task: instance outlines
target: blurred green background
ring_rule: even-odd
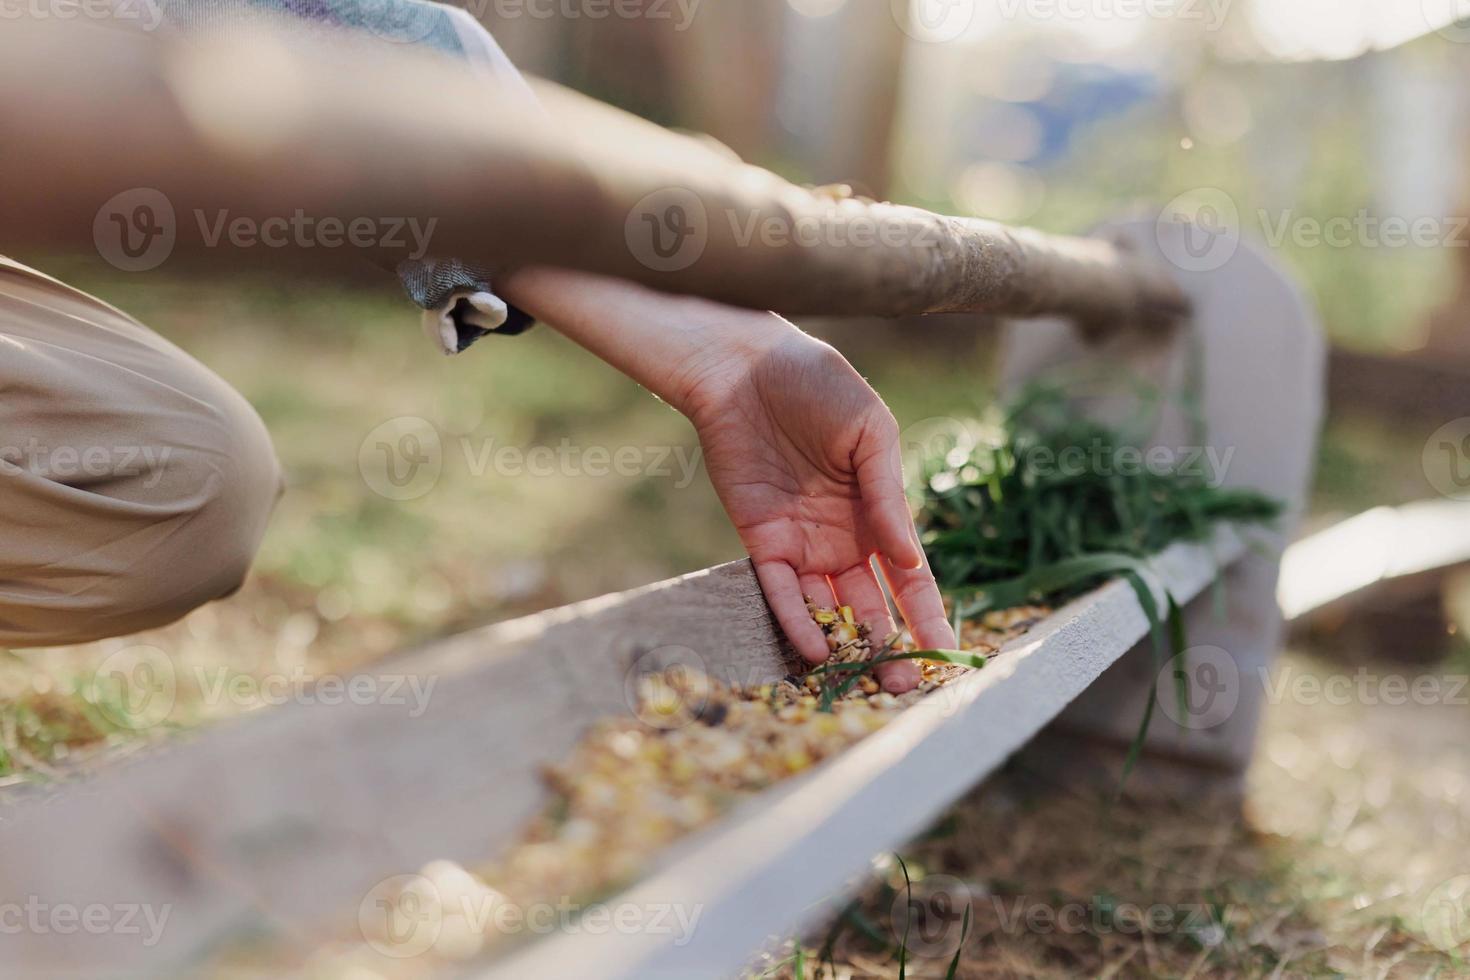
[[[1420,460],[1428,435],[1470,405],[1413,385],[1414,371],[1470,373],[1470,231],[1465,230],[1470,49],[1451,31],[1410,40],[1414,26],[1370,3],[1248,2],[1220,4],[1220,21],[1175,17],[1085,19],[978,15],[956,31],[877,0],[708,0],[691,21],[502,17],[491,3],[474,9],[519,64],[667,124],[712,133],[749,159],[803,182],[850,181],[865,193],[954,212],[1079,233],[1110,216],[1188,211],[1202,190],[1224,192],[1236,214],[1202,214],[1261,244],[1282,221],[1297,229],[1368,217],[1433,220],[1441,239],[1430,246],[1391,246],[1355,230],[1343,246],[1267,241],[1316,301],[1338,352],[1384,358],[1360,377],[1403,368],[1411,382],[1387,393],[1335,385],[1313,501],[1312,522],[1434,495]],[[249,679],[284,670],[341,671],[452,631],[661,579],[741,556],[740,545],[703,476],[512,476],[474,466],[485,449],[571,446],[696,451],[692,430],[674,411],[548,328],[514,339],[490,338],[455,359],[435,355],[395,282],[353,287],[291,276],[116,272],[95,256],[15,255],[126,310],[218,371],[256,405],[272,432],[289,484],[250,580],[240,595],[145,636],[0,657],[0,781],[42,777],[96,750],[131,746],[139,734],[89,700],[90,672],[107,653],[138,642],[156,645],[179,665],[219,666]],[[1443,772],[1464,761],[1450,744],[1463,719],[1372,710],[1372,743],[1343,755],[1350,710],[1322,719],[1297,704],[1272,715],[1257,784],[1272,858],[1240,892],[1312,925],[1325,945],[1362,943],[1376,931],[1375,895],[1404,893],[1409,857],[1368,873],[1323,855],[1345,840],[1390,855],[1410,854],[1427,838],[1451,853],[1470,829],[1465,782],[1442,779],[1390,800],[1384,781],[1430,755]],[[904,423],[981,411],[991,400],[996,325],[975,317],[805,323],[844,350]],[[377,426],[404,415],[428,420],[443,439],[443,474],[430,492],[403,502],[373,492],[358,459]],[[169,729],[240,710],[185,689]],[[1097,842],[1053,842],[1084,878]],[[1336,670],[1329,659],[1293,659],[1300,670]],[[1432,828],[1394,837],[1393,826]]]

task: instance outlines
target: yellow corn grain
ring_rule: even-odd
[[[782,760],[787,770],[793,773],[798,773],[811,766],[812,760],[809,754],[803,749],[795,749],[785,753]]]

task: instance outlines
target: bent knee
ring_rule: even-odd
[[[212,404],[161,444],[155,462],[136,477],[138,498],[152,515],[149,529],[139,536],[148,543],[131,556],[124,578],[131,606],[169,610],[174,618],[202,603],[231,594],[239,588],[252,565],[282,487],[281,471],[265,426],[245,400],[232,392],[230,402]]]
[[[60,645],[131,633],[172,622],[200,605],[236,591],[253,562],[281,487],[280,469],[263,423],[244,399],[212,375],[190,379],[192,391],[169,387],[110,394],[116,401],[99,413],[93,394],[79,396],[57,410],[39,443],[45,459],[7,457],[0,473],[6,543],[0,544],[0,644],[15,646]]]
[[[24,267],[0,261],[0,391],[0,575],[0,645],[35,646],[78,642],[158,626],[239,587],[254,557],[280,487],[279,468],[263,424],[249,404],[223,380],[175,346],[116,309]]]

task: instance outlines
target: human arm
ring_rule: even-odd
[[[787,635],[802,657],[815,664],[829,656],[824,638],[806,611],[803,594],[824,605],[849,604],[879,637],[893,631],[893,620],[870,560],[875,557],[915,641],[923,648],[951,648],[956,644],[904,498],[897,423],[879,397],[838,352],[774,314],[734,309],[697,299],[667,296],[628,283],[555,269],[523,269],[501,278],[501,290],[508,299],[644,385],[691,420],[699,435],[710,480],[752,558],[763,592]],[[883,664],[878,674],[885,689],[898,694],[916,685],[919,671],[911,661]]]

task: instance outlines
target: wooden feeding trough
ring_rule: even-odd
[[[1069,238],[807,191],[637,122],[553,94],[551,119],[513,109],[483,112],[497,92],[407,53],[304,58],[287,40],[238,40],[209,56],[290,66],[299,96],[264,148],[227,137],[218,120],[265,118],[261,88],[179,93],[180,64],[202,56],[158,38],[66,37],[53,25],[23,24],[0,37],[0,119],[9,187],[55,187],[56,194],[0,192],[0,231],[52,246],[89,245],[96,206],[123,185],[156,187],[182,213],[199,201],[249,216],[286,200],[319,216],[420,211],[442,215],[435,247],[491,263],[552,262],[738,304],[796,314],[983,312],[1022,318],[1010,327],[1005,376],[1015,382],[1068,359],[1114,364],[1170,386],[1199,382],[1209,445],[1231,454],[1225,481],[1301,504],[1320,410],[1322,346],[1306,303],[1262,254],[1242,244],[1210,269],[1171,262],[1190,227],[1168,220],[1122,223],[1089,238]],[[538,769],[566,755],[591,721],[628,710],[629,674],[663,658],[691,660],[716,678],[751,683],[786,674],[785,648],[746,561],[447,639],[374,668],[373,677],[436,680],[422,715],[401,704],[298,705],[220,725],[79,780],[12,793],[0,810],[0,892],[52,905],[143,905],[171,911],[157,943],[118,933],[0,932],[0,958],[8,975],[190,976],[221,944],[260,932],[296,937],[341,933],[376,883],[442,857],[469,864],[490,858],[544,802]],[[1115,580],[1061,607],[981,670],[943,688],[840,756],[753,799],[671,849],[617,901],[699,907],[699,927],[681,945],[653,932],[558,935],[466,972],[482,977],[710,977],[732,974],[768,936],[795,932],[878,853],[902,843],[1063,712],[1082,738],[1110,740],[1134,725],[1148,691],[1130,654],[1148,630],[1135,593]],[[1280,625],[1273,589],[1289,522],[1258,552],[1226,532],[1209,545],[1178,545],[1153,558],[1151,588],[1191,601],[1224,571],[1230,612],[1222,623],[1190,605],[1196,641],[1225,648],[1248,669],[1273,653]],[[1150,747],[1236,769],[1248,753],[1257,710],[1252,704],[1204,734],[1160,721]],[[629,230],[666,221],[672,206],[701,214],[699,254],[686,263],[649,262]],[[742,243],[726,215],[811,223],[814,243]],[[1189,446],[1182,417],[1159,430],[1160,445]],[[58,43],[90,72],[54,72]],[[55,100],[43,106],[22,93],[47,78]],[[859,228],[878,228],[870,246],[848,246]],[[180,227],[179,252],[207,255]],[[462,126],[424,120],[425,103]],[[114,95],[105,106],[89,97],[101,85]]]

